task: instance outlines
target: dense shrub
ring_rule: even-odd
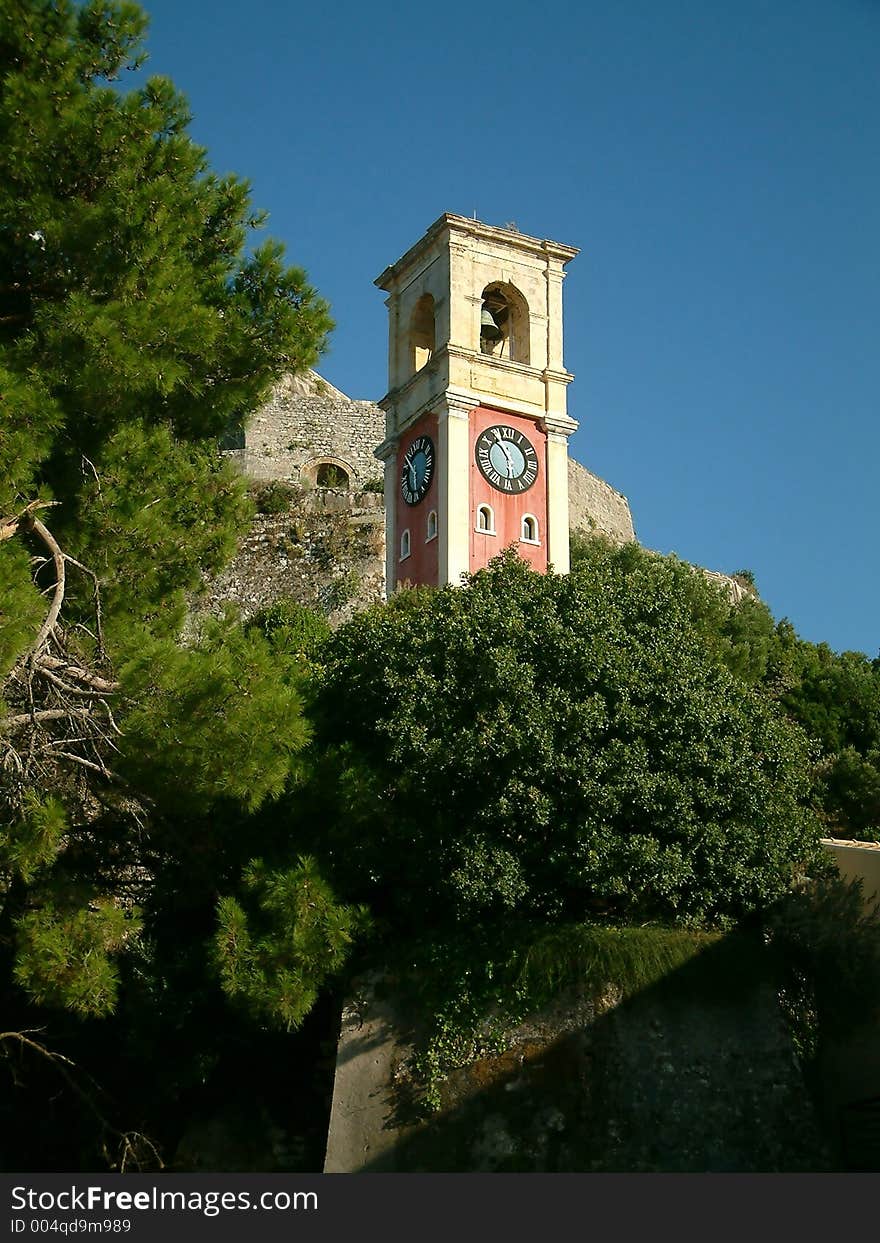
[[[332,805],[321,825],[321,846],[349,895],[367,899],[396,919],[476,920],[508,913],[557,920],[595,915],[711,922],[734,920],[781,897],[795,876],[819,862],[819,823],[806,805],[811,782],[807,739],[762,695],[732,676],[694,618],[696,605],[715,606],[687,567],[628,548],[616,550],[598,541],[569,576],[537,575],[509,553],[472,577],[466,587],[406,592],[344,626],[325,648],[326,671],[318,702],[318,736],[324,752],[324,796]]]

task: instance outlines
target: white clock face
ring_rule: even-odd
[[[539,468],[538,455],[528,438],[516,429],[507,425],[495,425],[484,430],[477,439],[475,447],[475,461],[484,478],[497,490],[513,494],[525,492],[536,482]]]

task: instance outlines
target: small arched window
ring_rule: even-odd
[[[409,529],[405,529],[401,534],[400,545],[400,561],[409,557],[411,552],[411,537]]]
[[[521,526],[521,541],[528,543],[539,544],[538,523],[537,518],[533,515],[527,514],[523,516]]]
[[[479,505],[477,512],[476,530],[483,534],[492,535],[496,535],[494,520],[494,514],[491,506],[487,504]]]
[[[435,320],[434,299],[430,293],[425,293],[419,298],[414,307],[410,327],[410,363],[413,374],[422,369],[432,358],[435,346]]]
[[[426,533],[426,543],[436,538],[437,534],[437,512],[433,510],[428,513]]]

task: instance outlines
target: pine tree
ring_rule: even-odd
[[[284,785],[306,740],[294,658],[273,651],[268,639],[228,618],[181,644],[187,595],[229,557],[251,509],[242,483],[217,450],[225,428],[246,418],[280,374],[316,363],[332,325],[326,304],[271,240],[248,251],[249,232],[261,223],[243,179],[213,174],[205,151],[189,138],[187,102],[168,79],[153,77],[125,91],[120,80],[143,65],[146,16],[127,0],[0,0],[0,749],[0,938],[8,949],[0,993],[83,1015],[107,1015],[117,1002],[120,956],[139,942],[139,907],[148,901],[156,869],[175,853],[169,823],[180,809],[202,817],[218,806],[252,809]]]

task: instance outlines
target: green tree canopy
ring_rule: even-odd
[[[317,705],[317,728],[340,807],[321,818],[325,847],[344,891],[394,919],[470,921],[508,912],[549,919],[580,919],[594,914],[707,922],[733,920],[772,902],[819,859],[819,823],[807,806],[811,778],[808,741],[762,694],[728,672],[717,626],[697,625],[694,618],[712,607],[722,619],[730,607],[693,569],[631,547],[613,549],[597,539],[569,576],[537,575],[508,553],[460,589],[414,590],[350,622],[331,639]]]
[[[796,637],[789,625],[779,623],[774,665],[785,670],[778,694],[779,701],[789,716],[803,727],[819,746],[816,797],[830,830],[838,835],[875,840],[880,839],[880,664],[857,652],[834,653],[826,644],[814,644]]]
[[[3,0],[0,12],[0,378],[4,415],[0,428],[0,513],[13,512],[39,495],[59,502],[51,524],[68,554],[94,562],[125,613],[180,623],[181,590],[223,561],[242,516],[241,490],[216,453],[205,452],[232,420],[243,419],[279,373],[315,363],[331,325],[328,312],[300,269],[284,266],[282,246],[270,241],[247,253],[247,233],[262,219],[250,208],[248,183],[234,176],[219,177],[209,169],[206,152],[186,134],[190,116],[185,99],[167,79],[155,77],[124,92],[113,80],[142,64],[145,16],[136,4],[95,1],[79,7],[66,0]]]
[[[244,248],[248,229],[261,220],[250,208],[248,184],[235,176],[219,177],[209,170],[206,153],[186,132],[191,117],[185,99],[166,78],[154,77],[126,92],[110,83],[142,63],[146,18],[136,4],[95,0],[79,7],[66,0],[3,0],[0,36],[0,273],[0,336],[6,416],[3,427],[4,509],[46,480],[66,489],[81,475],[83,454],[97,467],[105,441],[121,428],[168,426],[180,440],[219,436],[231,418],[247,414],[278,372],[315,363],[330,325],[326,305],[310,288],[301,269],[284,267],[281,245],[267,241],[248,256]]]
[[[188,595],[229,558],[251,510],[242,482],[218,452],[218,439],[231,421],[243,421],[278,376],[316,362],[332,326],[327,306],[272,240],[249,249],[249,237],[262,218],[251,209],[248,182],[211,171],[206,152],[190,139],[187,101],[168,79],[139,74],[147,18],[128,0],[0,0],[0,697],[0,921],[13,966],[0,985],[16,997],[12,978],[38,1003],[98,1015],[112,1010],[118,991],[117,957],[137,942],[138,909],[151,905],[156,867],[173,868],[175,819],[252,810],[290,781],[308,733],[301,712],[296,653],[273,652],[268,639],[227,619],[180,639]]]

